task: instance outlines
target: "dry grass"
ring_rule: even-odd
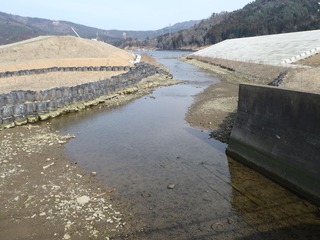
[[[160,68],[164,68],[164,66],[158,62],[151,56],[147,54],[141,54],[141,61],[155,66]]]
[[[279,76],[280,73],[290,70],[285,67],[279,67],[275,66],[244,62],[227,60],[226,59],[192,56],[191,58],[199,61],[207,63],[213,66],[213,67],[217,67],[221,70],[226,74],[230,75],[234,75],[238,76],[232,82],[250,82],[254,83],[267,84],[272,81]]]
[[[320,67],[316,67],[318,68],[304,69],[300,69],[290,73],[284,81],[283,85],[280,86],[291,89],[307,91],[307,92],[320,93]]]
[[[206,65],[200,64],[202,68],[206,68],[213,71],[218,73],[220,75],[226,80],[233,83],[246,82],[262,84],[268,84],[276,78],[283,72],[289,71],[291,69],[284,67],[280,67],[276,66],[266,65],[251,63],[236,61],[214,58],[203,57],[195,56],[189,56],[188,59],[193,59],[193,64],[198,64],[195,62],[200,61]]]
[[[124,73],[123,71],[113,72],[104,72],[102,71],[96,72],[55,72],[35,75],[27,76],[18,76],[6,78],[0,78],[0,93],[8,93],[14,90],[32,90],[36,91],[54,88],[57,87],[67,87],[74,86],[85,83],[90,82],[94,82],[99,80],[106,79],[119,74]]]
[[[8,45],[0,46],[0,72],[24,70],[55,67],[70,67],[93,66],[132,66],[129,60],[134,60],[135,55],[105,43],[68,36],[52,37],[54,36],[47,36],[45,37],[40,37]],[[5,78],[0,79],[0,93],[6,93],[15,90],[41,90],[65,86],[73,86],[88,82],[106,79],[124,72],[55,72],[43,74]]]
[[[132,65],[129,60],[134,60],[135,55],[105,43],[96,41],[68,36],[50,37],[40,37],[14,44],[6,45],[0,47],[0,71],[13,71],[27,69],[32,69],[54,67],[93,66],[100,66],[104,65],[111,66],[127,66]]]
[[[309,68],[291,68],[278,66],[266,65],[242,62],[221,59],[209,58],[205,58],[196,56],[192,56],[193,60],[189,60],[194,64],[206,69],[211,70],[217,73],[225,80],[229,82],[238,83],[244,82],[262,84],[268,84],[279,76],[280,73],[287,72],[287,76],[286,76],[281,87],[290,89],[299,90],[317,93],[320,93],[320,55],[318,54],[301,61],[297,62],[297,64],[302,64],[309,65]]]
[[[281,86],[283,87],[291,89],[307,91],[307,92],[320,93],[320,54],[317,54],[295,63],[308,66],[311,68],[306,68],[294,69],[296,70],[290,72],[285,80],[283,85]]]
[[[295,63],[305,65],[313,67],[319,67],[320,65],[320,54],[315,54],[317,55],[314,55],[305,59],[301,60]]]

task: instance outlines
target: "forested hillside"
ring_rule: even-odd
[[[146,48],[169,49],[196,49],[219,42],[226,39],[272,34],[319,29],[320,29],[320,7],[319,0],[257,0],[248,4],[242,9],[230,13],[228,12],[214,13],[207,19],[200,22],[192,21],[177,24],[169,27],[154,31],[132,31],[104,30],[85,26],[65,21],[55,21],[46,19],[23,17],[0,12],[0,44],[6,44],[42,35],[74,35],[71,26],[84,38],[96,38],[114,45],[124,48]],[[214,2],[212,8],[214,10]]]
[[[207,19],[201,21],[197,24],[195,24],[191,27],[186,30],[179,31],[175,32],[171,31],[156,38],[151,39],[149,38],[143,40],[139,39],[128,38],[119,42],[117,46],[124,48],[141,48],[145,47],[147,48],[170,49],[180,49],[186,46],[190,48],[190,45],[203,46],[210,43],[206,43],[203,37],[211,28],[213,26],[223,21],[229,16],[229,12],[222,12],[220,13],[214,13]]]
[[[26,17],[4,13],[0,11],[0,45],[7,44],[39,36],[46,35],[75,35],[71,28],[75,28],[79,35],[84,38],[99,38],[104,41],[111,42],[117,40],[107,34],[107,31],[78,24],[70,22],[64,21],[56,21],[47,19]]]
[[[163,28],[158,30],[142,31],[107,30],[100,29],[86,26],[66,21],[60,21],[38,18],[24,17],[0,12],[0,45],[11,43],[43,35],[75,35],[72,29],[73,27],[81,37],[90,39],[93,38],[110,43],[110,44],[117,45],[117,43],[121,43],[124,38],[133,39],[140,39],[153,38],[168,33],[172,33],[189,28],[201,21],[195,20],[174,24],[173,26]]]
[[[239,10],[229,13],[214,14],[208,19],[203,21],[189,30],[181,31],[171,35],[167,34],[159,37],[150,42],[149,45],[160,49],[172,49],[195,48],[199,48],[206,45],[210,45],[221,41],[227,39],[272,34],[311,30],[320,29],[320,13],[319,11],[320,5],[317,0],[256,0]]]

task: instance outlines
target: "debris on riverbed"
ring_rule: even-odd
[[[211,228],[217,232],[223,232],[225,229],[225,227],[223,223],[219,222],[213,224],[212,223]]]
[[[210,137],[220,141],[224,143],[228,143],[235,121],[236,117],[236,112],[232,112],[224,119],[217,129],[212,131],[209,135]]]
[[[85,173],[75,165],[71,165],[64,155],[60,141],[66,142],[75,136],[69,135],[63,136],[51,130],[49,123],[41,125],[29,125],[0,132],[0,152],[0,174],[1,218],[6,220],[0,227],[0,239],[22,239],[26,238],[43,239],[84,239],[113,237],[124,226],[122,214],[114,207],[109,194],[113,191],[104,191],[95,184],[90,173]]]
[[[43,166],[43,168],[44,170],[54,165],[55,163],[54,162],[49,164],[45,166]]]
[[[42,123],[35,125],[26,125],[11,129],[0,131],[0,152],[0,190],[1,198],[0,203],[3,207],[0,216],[7,221],[0,226],[0,239],[20,239],[28,237],[36,239],[82,239],[101,238],[108,239],[119,235],[119,231],[124,229],[123,214],[116,209],[119,202],[113,202],[113,196],[117,194],[115,189],[108,190],[100,189],[96,181],[96,172],[85,172],[63,154],[63,145],[76,136],[69,134],[64,136],[52,130],[50,123]],[[179,83],[170,76],[155,75],[144,79],[135,86],[98,99],[94,102],[86,104],[92,106],[102,103],[99,107],[117,107],[141,96],[149,94],[158,86],[167,86]],[[69,112],[75,112],[86,109],[83,104],[69,110]]]

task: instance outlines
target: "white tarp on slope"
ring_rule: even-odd
[[[302,59],[320,52],[320,30],[316,30],[312,31],[308,31],[291,33],[270,35],[226,40],[194,53],[196,55],[205,57],[218,58],[241,61],[274,65],[287,65],[300,59]]]

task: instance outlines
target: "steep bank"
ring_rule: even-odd
[[[220,76],[222,82],[216,85],[210,87],[195,97],[195,102],[190,108],[188,113],[186,119],[190,124],[212,131],[211,136],[223,142],[227,142],[233,126],[236,114],[237,101],[230,102],[230,98],[238,99],[238,87],[239,83],[253,83],[267,85],[279,77],[282,73],[286,73],[280,82],[281,86],[290,89],[300,90],[317,93],[320,93],[319,54],[317,54],[297,63],[308,67],[306,68],[289,68],[227,60],[221,59],[188,57],[183,59],[189,63],[204,69],[214,72]],[[207,106],[215,106],[216,101],[220,102],[219,107],[212,108],[208,111]],[[221,88],[225,90],[221,94]]]

